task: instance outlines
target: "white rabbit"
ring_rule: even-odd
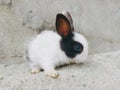
[[[58,74],[56,70],[55,71],[56,66],[64,65],[65,64],[76,63],[80,63],[87,59],[88,53],[88,45],[87,41],[81,34],[74,32],[73,21],[71,15],[67,11],[63,11],[63,13],[58,13],[56,17],[56,25],[57,33],[49,30],[45,30],[40,33],[40,34],[36,36],[36,38],[31,41],[28,46],[27,51],[27,56],[29,60],[30,70],[31,68],[31,73],[37,73],[41,70],[39,69],[43,69],[47,75],[54,78],[58,77]]]

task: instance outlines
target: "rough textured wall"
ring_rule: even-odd
[[[75,30],[84,34],[88,37],[93,38],[99,38],[115,42],[120,41],[119,37],[120,38],[119,34],[120,32],[119,27],[120,29],[120,1],[118,0],[89,0],[91,1],[85,0],[76,0],[78,1],[72,0],[46,0],[42,1],[38,0],[15,0],[18,2],[14,2],[14,10],[17,16],[22,19],[27,26],[32,28],[35,29],[40,28],[45,25],[48,27],[50,23],[52,28],[53,26],[54,28],[55,17],[56,13],[60,12],[65,9],[66,10],[68,10],[72,14],[74,22],[75,28]],[[118,38],[115,37],[118,36]]]
[[[73,18],[75,29],[75,31],[79,32],[86,36],[89,42],[89,52],[91,53],[95,53],[108,51],[120,49],[120,0],[0,0],[1,5],[0,6],[0,57],[23,56],[24,54],[24,45],[27,40],[38,32],[45,29],[51,29],[55,30],[55,25],[54,27],[56,13],[60,12],[63,10],[68,10],[71,14]]]
[[[10,7],[6,6],[0,6],[0,60],[4,60],[2,59],[6,58],[10,59],[11,57],[13,61],[13,58],[17,58],[15,57],[19,58],[23,57],[24,54],[25,44],[28,40],[31,37],[37,32],[33,31],[35,30],[29,29],[21,24],[18,20],[18,18],[14,13],[14,12],[10,10]]]

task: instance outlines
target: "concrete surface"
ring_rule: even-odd
[[[34,30],[30,29],[29,29],[25,27],[18,21],[18,17],[15,15],[14,14],[10,9],[10,7],[6,6],[0,6],[0,61],[5,58],[6,58],[6,57],[10,59],[10,58],[23,57],[24,53],[25,47],[26,42],[29,41],[30,38],[35,35],[36,32]]]
[[[31,74],[30,73],[28,68],[27,63],[20,64],[16,64],[8,66],[5,64],[0,65],[0,90],[120,90],[120,51],[118,51],[114,52],[104,53],[91,55],[89,56],[87,61],[82,64],[78,65],[75,64],[58,68],[57,70],[58,70],[60,75],[58,79],[54,79],[46,76],[44,72],[41,72],[35,75]]]
[[[14,62],[21,62],[18,60],[20,60],[24,61],[22,57],[24,57],[25,53],[25,46],[26,42],[30,40],[30,38],[34,36],[39,32],[42,30],[46,29],[50,29],[55,30],[55,25],[54,27],[56,13],[60,12],[63,10],[68,10],[71,14],[73,18],[75,29],[75,31],[79,32],[84,35],[87,39],[89,43],[89,54],[93,54],[96,53],[114,51],[120,49],[120,0],[89,0],[91,1],[85,0],[76,0],[78,1],[72,0],[41,0],[0,0],[0,61],[7,60],[17,60]],[[17,58],[22,58],[20,59],[15,59]]]

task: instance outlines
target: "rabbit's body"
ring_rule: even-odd
[[[61,37],[55,32],[46,30],[46,31],[41,32],[41,34],[40,34],[29,44],[28,49],[29,47],[28,52],[28,57],[29,57],[31,62],[33,62],[37,64],[38,64],[43,70],[46,66],[51,65],[54,67],[62,65],[67,64],[74,62],[79,63],[79,62],[83,62],[87,57],[86,54],[87,56],[87,42],[82,35],[78,34],[77,36],[79,37],[75,37],[73,38],[77,40],[77,41],[79,40],[82,44],[86,45],[84,47],[83,53],[79,56],[78,60],[77,57],[75,60],[75,58],[73,59],[66,56],[65,52],[61,49],[60,44]],[[76,34],[73,36],[76,36],[77,33],[73,33]]]
[[[58,75],[55,69],[56,67],[61,65],[73,63],[80,63],[87,59],[88,51],[88,46],[87,41],[81,34],[73,32],[74,30],[72,29],[74,29],[71,16],[69,16],[71,23],[69,21],[64,15],[60,14],[58,14],[56,21],[57,33],[49,30],[42,31],[40,34],[36,36],[36,38],[29,43],[27,51],[28,55],[27,53],[30,63],[30,68],[32,73],[36,73],[39,72],[40,69],[43,69],[47,74],[48,75],[52,77],[57,77]],[[69,13],[68,15],[70,15]]]
[[[49,30],[45,31],[44,31],[40,34],[30,43],[28,49],[29,47],[28,55],[30,56],[27,56],[31,59],[29,60],[37,63],[35,64],[40,64],[38,65],[42,68],[46,67],[43,65],[49,65],[58,66],[58,65],[63,63],[67,63],[70,61],[66,60],[67,58],[67,57],[64,52],[60,49],[60,41],[61,37],[56,33],[52,31],[47,31]]]

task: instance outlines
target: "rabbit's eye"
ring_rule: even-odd
[[[77,43],[73,45],[75,46],[74,47],[75,51],[79,52],[80,50],[81,52],[81,44]]]

